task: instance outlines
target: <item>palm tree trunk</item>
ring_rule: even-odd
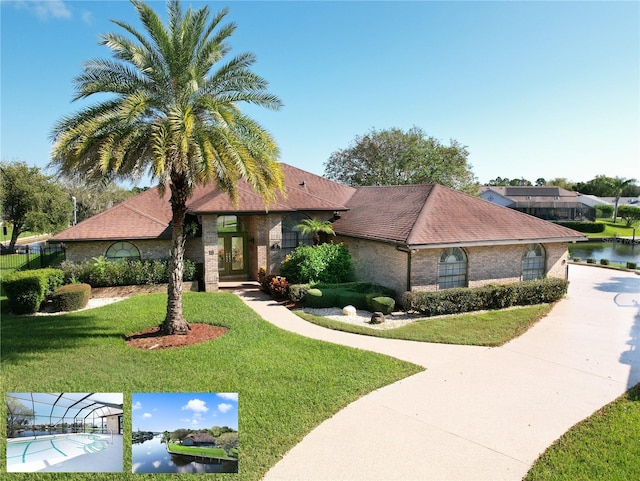
[[[172,233],[171,256],[169,268],[168,298],[166,316],[159,330],[166,335],[181,334],[185,336],[190,328],[183,316],[182,294],[183,288],[183,265],[185,245],[184,222],[186,211],[186,204],[189,194],[186,179],[172,176],[171,191],[172,221]]]

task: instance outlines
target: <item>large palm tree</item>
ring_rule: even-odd
[[[237,180],[244,179],[268,202],[283,188],[283,177],[278,160],[278,148],[272,136],[257,123],[239,111],[238,103],[249,103],[273,109],[280,109],[281,101],[267,91],[267,82],[249,69],[256,59],[252,54],[242,54],[223,62],[230,49],[227,40],[235,30],[235,24],[220,24],[228,11],[224,9],[211,18],[208,6],[195,11],[190,8],[183,14],[179,0],[168,0],[168,20],[166,26],[148,5],[138,0],[131,0],[144,28],[143,32],[122,21],[112,21],[127,33],[102,35],[101,44],[111,49],[113,58],[91,60],[84,65],[82,73],[75,78],[76,100],[99,94],[111,94],[106,98],[100,95],[99,102],[59,121],[52,130],[54,145],[51,164],[65,174],[79,172],[89,180],[130,179],[147,171],[158,184],[162,195],[169,188],[172,213],[171,275],[169,280],[167,311],[160,328],[164,334],[186,333],[189,327],[182,314],[182,270],[185,238],[183,229],[187,203],[195,185],[214,182],[235,200]]]

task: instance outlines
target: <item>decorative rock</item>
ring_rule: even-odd
[[[345,316],[352,317],[356,316],[356,309],[354,306],[348,305],[342,309],[342,312]]]
[[[385,317],[383,313],[378,311],[377,311],[373,313],[372,314],[370,322],[372,324],[380,324],[385,322]]]

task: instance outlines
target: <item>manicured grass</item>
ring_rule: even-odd
[[[125,336],[158,324],[164,318],[166,294],[139,296],[100,308],[60,316],[18,317],[4,314],[1,323],[2,362],[0,369],[3,399],[6,392],[123,392],[125,401],[124,434],[125,447],[131,445],[131,392],[239,392],[239,431],[240,447],[239,474],[219,475],[215,479],[257,480],[313,428],[348,404],[371,391],[421,371],[421,367],[386,356],[309,339],[277,328],[263,320],[236,296],[228,293],[184,293],[184,312],[188,321],[218,324],[230,329],[223,337],[203,344],[168,350],[143,351],[128,347],[124,341]],[[86,474],[17,474],[11,474],[12,480],[87,480]],[[124,474],[91,474],[92,480],[139,480],[141,475],[131,474],[131,451],[125,449]],[[184,479],[181,474],[146,475],[146,479]],[[6,450],[4,432],[0,432],[0,450]],[[6,407],[4,401],[0,405],[0,419],[4,419]],[[0,473],[6,468],[1,460]]]
[[[640,480],[640,383],[617,400],[603,408],[586,420],[573,427],[541,455],[525,478],[526,481],[592,481],[596,480],[619,481]]]
[[[168,447],[170,451],[174,453],[185,454],[195,456],[200,456],[211,457],[221,459],[226,459],[235,460],[235,458],[228,457],[226,451],[221,448],[210,448],[194,446],[185,446],[180,444],[174,443],[168,443]]]
[[[386,338],[438,343],[487,346],[499,346],[522,334],[550,311],[552,305],[538,305],[495,311],[447,316],[417,321],[394,329],[380,330],[367,327],[354,325],[298,311],[295,314],[308,321],[329,328],[353,333]]]
[[[606,224],[605,225],[605,231],[600,233],[586,233],[585,235],[588,237],[593,237],[597,238],[604,237],[613,237],[617,236],[624,237],[633,237],[633,226],[627,228],[625,224],[621,219],[618,223],[613,223],[611,220],[607,221],[599,220],[595,222]],[[640,236],[640,232],[638,232],[638,224],[635,224],[636,228],[636,232],[637,236]]]

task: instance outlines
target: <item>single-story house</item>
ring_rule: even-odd
[[[211,434],[205,433],[190,433],[183,439],[182,444],[188,446],[207,445],[211,445],[215,444],[215,438]]]
[[[565,278],[569,242],[586,240],[583,234],[439,185],[384,186],[355,188],[343,185],[286,164],[281,164],[285,179],[286,196],[280,196],[266,208],[261,197],[242,182],[238,185],[238,201],[236,205],[214,185],[196,188],[188,204],[187,222],[191,227],[185,255],[200,265],[203,291],[215,291],[224,280],[255,279],[259,268],[264,267],[271,273],[277,273],[284,257],[300,244],[311,243],[311,239],[300,234],[296,226],[306,217],[332,221],[337,236],[331,240],[344,242],[352,253],[355,278],[379,283],[401,293],[408,290],[433,290],[459,286],[476,286],[491,283],[504,283],[548,276]],[[67,260],[84,261],[102,255],[112,259],[131,258],[150,259],[168,257],[171,234],[171,214],[168,189],[163,198],[159,197],[158,188],[152,188],[54,236],[52,241],[66,243]]]
[[[565,221],[582,220],[593,220],[597,217],[595,207],[587,203],[583,203],[578,193],[554,186],[483,186],[480,192],[480,197],[493,203],[500,205],[547,220]]]

